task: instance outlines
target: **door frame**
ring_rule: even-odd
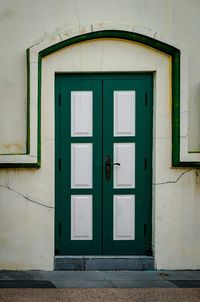
[[[171,57],[162,52],[158,52],[155,48],[149,48],[144,45],[123,39],[97,39],[67,47],[59,51],[51,54],[42,59],[41,90],[41,112],[43,117],[41,122],[42,134],[41,140],[42,146],[41,160],[42,164],[40,171],[45,177],[45,185],[50,184],[48,191],[48,195],[54,209],[54,202],[55,198],[54,187],[54,169],[55,165],[54,148],[54,115],[55,101],[54,86],[55,72],[80,72],[82,71],[87,72],[114,71],[125,72],[129,71],[136,72],[141,71],[154,72],[154,108],[153,153],[153,199],[152,204],[153,212],[152,216],[153,220],[152,244],[154,253],[158,262],[163,261],[161,254],[163,244],[161,235],[163,223],[166,224],[170,219],[162,221],[159,219],[164,216],[169,207],[168,202],[165,209],[160,202],[166,187],[159,185],[169,178],[175,179],[179,175],[180,171],[171,169],[171,146],[171,123],[173,119],[173,102],[171,75]],[[49,218],[51,232],[46,234],[50,248],[48,261],[53,269],[54,245],[54,210],[53,210]],[[80,57],[82,48],[87,54],[87,62]],[[100,60],[93,60],[94,56],[101,54]],[[139,60],[144,56],[148,60]],[[76,65],[73,64],[73,58],[76,59]],[[103,53],[100,51],[103,47],[105,51]],[[117,57],[122,59],[117,61]],[[113,52],[114,48],[117,51]]]
[[[153,251],[152,250],[152,183],[153,169],[152,165],[153,159],[153,72],[118,72],[90,72],[92,73],[84,72],[67,72],[63,73],[65,76],[78,77],[76,78],[86,76],[84,77],[99,79],[119,79],[121,76],[124,79],[130,79],[138,75],[138,78],[142,78],[143,75],[144,77],[149,74],[149,78],[146,89],[148,89],[149,95],[148,105],[147,110],[150,111],[146,113],[147,115],[149,125],[151,125],[151,130],[147,133],[152,135],[147,136],[148,142],[147,152],[149,155],[148,161],[149,159],[148,165],[150,165],[150,169],[147,169],[147,174],[144,181],[148,181],[148,187],[149,197],[146,197],[146,220],[147,224],[145,224],[144,229],[145,237],[146,237],[145,241],[146,243],[145,247],[146,251],[145,255],[152,255]],[[56,73],[55,76],[55,225],[55,255],[57,255],[56,248],[57,237],[60,232],[60,227],[57,222],[58,218],[58,212],[56,204],[57,204],[58,194],[57,189],[59,178],[60,161],[57,157],[58,149],[59,149],[58,142],[58,130],[57,123],[61,102],[61,100],[58,94],[56,94],[57,86],[56,76],[62,73]],[[147,104],[147,100],[145,100],[146,106]]]

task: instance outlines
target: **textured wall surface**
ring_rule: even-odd
[[[151,62],[159,70],[155,88],[156,94],[154,113],[153,218],[154,231],[153,236],[154,251],[158,268],[175,269],[200,268],[199,256],[200,252],[199,218],[200,210],[200,178],[198,170],[192,169],[171,169],[171,129],[169,83],[169,64],[168,57],[127,42],[111,41],[85,43],[58,52],[47,57],[43,61],[43,78],[42,103],[42,169],[0,169],[0,268],[11,269],[53,269],[54,241],[54,121],[53,88],[54,84],[53,71],[69,70],[73,71],[130,70],[149,70]],[[84,32],[84,27],[112,23],[116,29],[120,29],[120,24],[127,24],[133,28],[142,27],[146,32],[151,31],[156,33],[156,37],[164,39],[174,40],[181,44],[184,49],[188,54],[189,70],[189,138],[191,150],[200,150],[199,128],[200,99],[199,78],[200,65],[199,54],[200,42],[199,33],[200,15],[199,17],[200,4],[198,0],[192,0],[189,4],[187,0],[168,1],[152,0],[113,0],[107,1],[87,0],[39,1],[21,0],[17,2],[13,0],[7,1],[2,0],[0,6],[0,33],[1,37],[0,76],[0,153],[9,154],[26,152],[26,55],[25,50],[43,40],[47,39],[55,33],[76,28],[79,33]],[[158,92],[163,97],[162,102],[158,102]],[[112,65],[109,59],[112,55]],[[131,55],[135,52],[135,58]]]

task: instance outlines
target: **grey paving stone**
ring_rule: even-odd
[[[157,280],[163,280],[163,279],[157,271],[103,271],[105,272],[100,272],[104,275],[105,279],[118,280]]]
[[[86,262],[86,270],[137,270],[150,269],[154,269],[154,261],[153,257],[148,257],[120,258],[116,258],[112,257],[114,258],[105,258],[101,259],[95,258],[88,259]]]
[[[86,270],[138,270],[140,267],[140,261],[137,259],[131,260],[133,259],[91,259],[91,260],[86,262]]]
[[[67,258],[55,258],[54,263],[55,270],[85,270],[86,264],[86,259],[82,258],[69,258],[65,257]]]
[[[53,283],[49,281],[33,280],[0,280],[0,288],[55,288],[55,287]]]
[[[144,258],[139,258],[141,269],[142,270],[150,270],[154,269],[154,258],[152,257],[148,257]]]
[[[188,271],[176,271],[160,270],[159,273],[162,277],[163,278],[169,280],[200,280],[200,270],[196,271],[194,270]]]
[[[0,280],[4,281],[5,280],[15,281],[19,282],[24,280],[27,281],[47,281],[52,282],[58,287],[91,288],[101,288],[105,287],[110,288],[120,287],[125,288],[153,288],[157,287],[162,288],[172,288],[177,286],[186,288],[187,287],[200,287],[200,271],[119,271],[86,271],[0,271]]]
[[[56,288],[111,288],[115,287],[111,281],[107,280],[99,280],[97,281],[93,280],[88,281],[84,280],[80,281],[76,280],[55,280],[57,281],[52,281]]]
[[[51,272],[49,275],[50,280],[72,280],[83,281],[81,280],[91,281],[95,280],[97,281],[106,280],[104,276],[100,273],[102,272],[94,271],[53,271],[55,272]],[[48,278],[46,274],[42,276],[44,277],[42,278],[46,279]]]
[[[200,280],[172,280],[174,281],[170,281],[178,287],[181,288],[200,288]]]
[[[141,281],[135,280],[104,280],[98,281],[92,280],[88,281],[84,280],[80,281],[76,280],[57,280],[52,283],[58,288],[174,288],[178,287],[174,284],[168,281],[153,281],[145,280]]]
[[[119,280],[121,281],[115,281],[113,280],[112,282],[114,286],[112,287],[123,288],[174,288],[178,287],[174,284],[168,281],[161,281],[143,280],[144,281],[140,280],[141,281],[135,280],[129,280],[125,281]]]
[[[16,271],[4,270],[0,270],[0,280],[32,280],[33,278],[30,272],[31,271]]]
[[[55,270],[150,270],[154,269],[154,258],[149,256],[122,256],[118,257],[114,256],[107,256],[102,257],[98,256],[56,256],[54,264]]]

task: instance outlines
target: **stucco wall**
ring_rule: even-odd
[[[0,8],[0,16],[1,54],[0,63],[1,67],[0,82],[1,99],[0,127],[2,130],[0,134],[0,149],[1,153],[19,153],[25,150],[26,122],[26,69],[25,50],[47,36],[60,31],[80,27],[80,29],[89,24],[111,23],[120,24],[122,23],[131,24],[133,28],[142,27],[147,31],[153,31],[157,32],[156,37],[174,39],[183,44],[189,55],[189,67],[190,115],[190,150],[200,150],[200,139],[198,133],[200,126],[199,116],[200,112],[199,91],[199,82],[198,78],[200,66],[200,62],[198,56],[198,51],[200,42],[199,35],[199,0],[193,0],[189,2],[186,0],[169,1],[151,0],[124,0],[96,1],[88,0],[42,1],[21,0],[17,2],[13,0],[8,1],[2,0]],[[10,109],[15,105],[15,110]]]
[[[143,48],[139,51],[138,46],[125,42],[111,42],[106,41],[101,46],[93,45],[90,50],[85,50],[84,46],[76,46],[71,54],[67,49],[43,59],[43,85],[48,89],[42,91],[42,169],[0,169],[0,268],[15,269],[53,269],[54,239],[54,136],[53,85],[52,70],[69,69],[70,59],[75,55],[79,56],[78,65],[71,70],[118,70],[137,70],[141,69],[140,60],[129,62],[130,52],[136,51],[137,57],[142,55],[147,65],[150,61],[162,68],[166,86],[157,77],[157,84],[161,84],[164,98],[162,103],[155,102],[154,117],[153,216],[154,231],[153,236],[154,252],[158,268],[175,269],[200,268],[199,256],[200,252],[199,218],[200,210],[200,183],[199,174],[196,169],[171,169],[171,120],[169,86],[166,84],[169,79],[168,59],[161,55],[155,54]],[[188,54],[189,64],[190,149],[195,150],[200,149],[200,141],[198,133],[200,128],[199,115],[200,110],[199,99],[199,78],[200,62],[198,58],[198,51],[200,44],[198,25],[200,21],[199,13],[200,5],[199,0],[187,1],[162,1],[158,0],[144,1],[77,1],[1,1],[0,14],[0,31],[2,39],[0,63],[1,67],[0,78],[0,100],[1,104],[0,121],[0,152],[8,154],[25,152],[26,139],[26,70],[25,49],[55,33],[74,28],[80,33],[84,30],[84,26],[109,23],[115,24],[116,29],[120,29],[120,24],[125,23],[131,25],[133,29],[141,27],[145,32],[154,31],[157,38],[177,40]],[[105,55],[109,55],[113,47],[118,50],[122,57],[120,61],[123,65],[119,66],[119,60],[114,61],[115,65],[108,66],[108,58],[104,58],[105,66],[95,65],[93,58],[101,53],[103,47]],[[149,55],[156,58],[149,61]],[[83,57],[78,47],[82,47]],[[50,97],[51,106],[47,106]],[[124,51],[128,54],[123,57]]]

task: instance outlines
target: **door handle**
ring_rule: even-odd
[[[105,164],[106,180],[109,181],[111,177],[111,167],[116,166],[114,165],[119,166],[120,166],[120,163],[113,163],[110,155],[108,153],[105,158]]]

